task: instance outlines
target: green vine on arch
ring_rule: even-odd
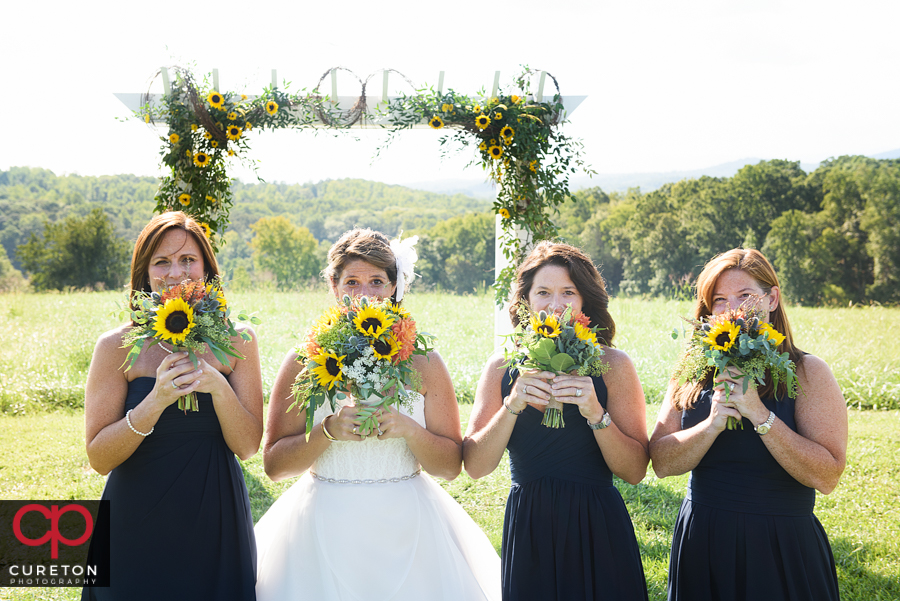
[[[471,96],[425,88],[391,100],[371,114],[372,120],[390,131],[388,142],[399,132],[427,122],[435,130],[454,130],[441,138],[442,154],[476,144],[478,153],[471,163],[482,166],[499,189],[493,208],[504,228],[499,245],[509,265],[495,276],[495,299],[500,305],[508,296],[517,265],[532,240],[554,239],[559,233],[551,218],[557,207],[569,197],[569,177],[580,170],[592,175],[593,171],[584,163],[582,142],[559,131],[564,108],[559,89],[550,102],[537,102],[530,91],[531,70],[526,67],[514,82],[514,93],[502,93],[490,98],[483,93]],[[155,211],[184,210],[205,225],[214,246],[226,228],[233,201],[226,163],[232,158],[243,159],[249,148],[245,135],[247,131],[322,126],[341,130],[366,117],[365,81],[361,81],[363,93],[350,112],[340,112],[316,87],[312,92],[291,94],[276,87],[267,87],[261,95],[252,98],[239,93],[222,93],[211,88],[208,76],[198,88],[189,70],[176,69],[176,82],[156,107],[146,102],[138,115],[148,123],[162,121],[168,125],[161,152],[162,162],[172,171],[161,179]]]

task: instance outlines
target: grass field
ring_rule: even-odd
[[[839,487],[829,496],[817,495],[816,513],[829,535],[836,556],[842,599],[864,601],[900,599],[900,352],[893,344],[893,335],[900,327],[900,309],[790,309],[795,337],[802,348],[829,361],[850,404],[850,436],[847,467]],[[113,313],[119,296],[113,293],[86,294],[0,295],[0,328],[5,342],[0,348],[0,497],[7,499],[72,499],[99,498],[105,480],[89,468],[83,444],[83,386],[94,342],[100,333],[120,323]],[[492,351],[493,309],[489,296],[458,297],[436,294],[412,294],[405,303],[423,328],[439,337],[437,346],[447,363],[462,400],[470,399],[483,365]],[[635,362],[647,397],[648,429],[652,427],[670,369],[680,346],[668,335],[690,308],[686,302],[619,300],[610,306],[618,327],[616,346],[626,351]],[[687,476],[659,480],[650,474],[636,487],[617,481],[633,520],[653,601],[664,599],[672,525],[684,492]],[[254,311],[265,321],[257,329],[261,343],[263,377],[268,388],[285,353],[298,342],[302,329],[330,302],[326,293],[234,294],[232,305]],[[508,464],[504,461],[495,473],[476,482],[463,475],[444,486],[487,532],[499,550],[503,512],[509,484]],[[292,482],[272,483],[264,474],[260,454],[243,464],[256,520]],[[0,599],[78,599],[77,589],[0,589]],[[471,406],[463,402],[460,410],[464,428]]]

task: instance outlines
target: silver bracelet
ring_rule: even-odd
[[[150,431],[146,433],[142,433],[135,428],[130,421],[130,414],[134,409],[129,409],[126,413],[125,417],[127,425],[134,433],[142,437],[146,437],[153,433],[155,427],[151,427]]]
[[[518,411],[514,411],[509,404],[509,395],[505,396],[502,402],[505,409],[512,415],[517,416],[521,414],[525,410],[523,409]]]

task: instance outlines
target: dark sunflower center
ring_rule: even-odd
[[[189,321],[185,312],[181,311],[175,311],[168,315],[165,322],[166,328],[169,332],[176,334],[181,334],[189,326]]]
[[[363,331],[367,331],[371,328],[374,328],[376,330],[382,326],[381,322],[378,318],[370,317],[362,322],[362,327]]]
[[[337,359],[329,356],[326,360],[325,365],[326,370],[330,376],[334,377],[340,374],[341,370]]]
[[[215,94],[212,98],[212,102],[213,104],[217,104],[220,103],[220,97],[216,95]]]
[[[730,342],[731,338],[729,332],[722,332],[717,336],[715,340],[717,345],[723,347]]]
[[[540,333],[545,335],[549,335],[552,334],[554,330],[551,326],[545,324],[538,327],[539,334]]]
[[[373,344],[374,350],[380,355],[384,356],[389,355],[391,351],[391,347],[389,343],[380,340],[376,340]]]

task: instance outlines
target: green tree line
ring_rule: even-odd
[[[738,246],[761,248],[780,272],[784,294],[791,301],[807,305],[900,301],[900,159],[878,160],[855,156],[826,160],[813,173],[805,173],[798,162],[774,160],[746,166],[731,178],[685,179],[645,193],[637,189],[607,193],[599,188],[580,189],[554,216],[564,240],[585,248],[600,268],[613,294],[636,296],[686,296],[702,265],[713,255]],[[345,230],[357,225],[376,228],[390,235],[420,235],[418,273],[423,277],[419,286],[462,293],[484,289],[493,281],[494,221],[486,202],[458,195],[452,197],[359,180],[342,180],[300,185],[235,183],[234,225],[227,233],[218,259],[236,286],[268,284],[286,289],[316,281],[330,243]],[[29,256],[55,256],[64,245],[55,238],[91,240],[72,234],[75,221],[96,232],[108,231],[131,243],[151,215],[156,179],[114,175],[107,178],[57,177],[47,170],[16,168],[0,174],[0,239],[8,257],[0,257],[0,280],[15,281],[15,269],[25,269],[36,287],[62,282],[62,277],[35,275],[44,270],[70,273],[76,270],[27,261]],[[99,209],[113,226],[104,231],[95,222]],[[52,247],[58,250],[41,255],[38,249]]]
[[[608,194],[597,188],[575,192],[574,201],[565,205],[558,218],[564,237],[586,250],[597,263],[613,292],[626,295],[673,296],[689,294],[689,286],[709,257],[737,246],[760,248],[776,266],[787,299],[805,305],[875,302],[900,303],[900,159],[878,160],[855,156],[826,160],[813,173],[805,173],[798,162],[773,160],[743,167],[734,177],[686,179],[644,194],[638,189]]]
[[[363,180],[344,179],[298,185],[234,182],[235,205],[230,226],[217,258],[234,285],[248,287],[265,283],[284,290],[316,282],[328,248],[343,232],[356,226],[371,227],[390,236],[420,234],[420,253],[430,268],[427,286],[466,292],[490,285],[493,279],[493,243],[473,243],[477,256],[464,247],[475,238],[493,237],[493,218],[486,212],[491,202],[461,195],[445,195]],[[58,176],[46,169],[16,167],[0,172],[0,291],[23,287],[25,271],[35,289],[110,288],[125,284],[130,256],[121,247],[131,248],[140,231],[153,214],[158,179],[125,175],[96,177]],[[445,258],[449,260],[449,275],[441,272]],[[473,256],[484,263],[472,269]],[[428,233],[437,226],[434,240]]]

